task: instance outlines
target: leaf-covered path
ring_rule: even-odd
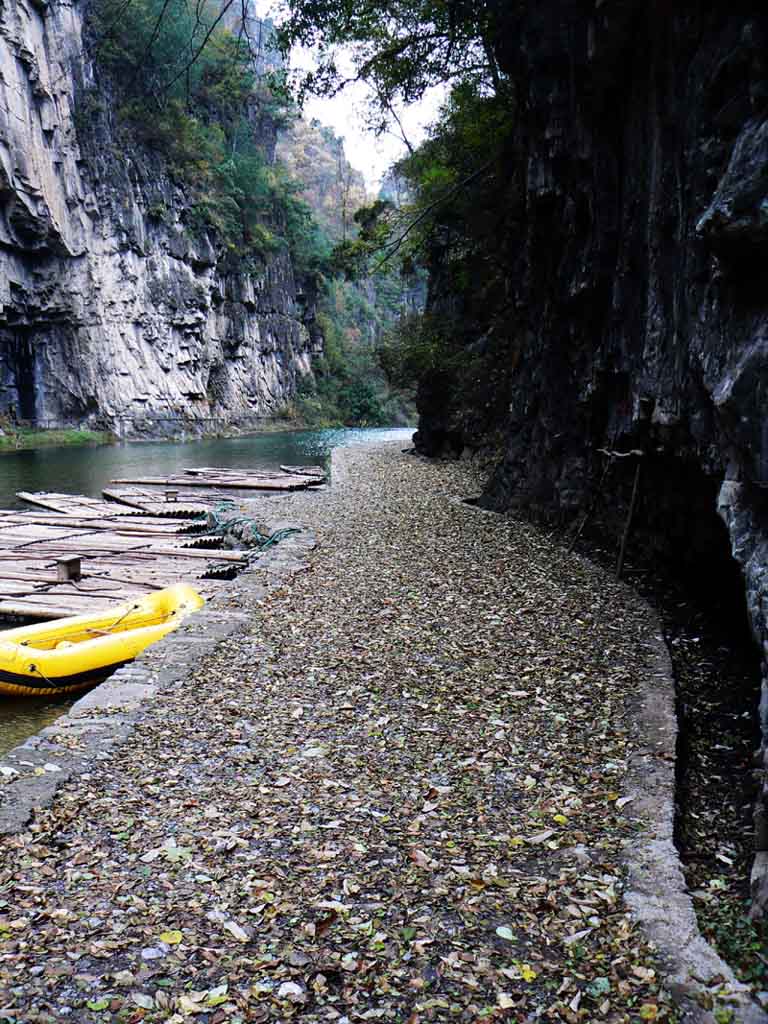
[[[55,802],[21,835],[3,839],[0,866],[0,1021],[329,1021],[662,1020],[670,1015],[650,956],[621,899],[620,847],[633,832],[621,797],[622,775],[631,744],[623,703],[644,670],[646,620],[624,605],[623,591],[592,565],[552,547],[540,531],[460,502],[476,489],[466,466],[424,464],[392,448],[345,453],[349,478],[325,495],[284,498],[283,507],[316,529],[319,543],[308,569],[253,609],[253,629],[222,645],[184,685],[161,693],[123,747],[62,788]]]

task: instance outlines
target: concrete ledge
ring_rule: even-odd
[[[74,775],[83,774],[94,760],[106,758],[113,747],[124,742],[154,696],[188,678],[202,658],[226,638],[246,631],[253,619],[249,610],[271,590],[307,567],[306,556],[316,545],[313,532],[304,529],[269,549],[246,571],[172,633],[78,700],[65,715],[0,758],[0,835],[19,831],[33,818],[36,809],[50,805],[59,786]]]
[[[625,852],[627,884],[623,897],[650,940],[657,946],[667,970],[667,982],[673,996],[683,1011],[685,1020],[713,1024],[726,1019],[736,1024],[766,1024],[768,1016],[754,1001],[749,990],[701,935],[674,840],[674,812],[677,727],[673,668],[657,616],[638,595],[632,597],[650,623],[648,647],[652,666],[630,708],[635,724],[635,751],[631,759],[624,796],[632,799],[627,808],[639,831]]]

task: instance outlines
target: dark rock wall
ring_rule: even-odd
[[[285,252],[248,265],[218,251],[214,240],[194,228],[188,199],[153,154],[128,148],[116,130],[114,101],[108,83],[96,80],[83,37],[82,3],[31,4],[8,0],[0,5],[0,411],[22,418],[65,423],[90,422],[113,426],[122,433],[158,432],[162,417],[204,427],[207,419],[228,422],[277,414],[294,393],[298,375],[310,372],[311,354],[323,345],[306,295]],[[276,130],[253,109],[253,127],[267,157],[274,157]]]
[[[768,657],[768,51],[768,14],[763,6],[726,3],[544,0],[510,16],[500,50],[504,70],[515,83],[519,111],[516,144],[524,207],[509,269],[516,313],[511,398],[504,451],[486,491],[485,502],[497,508],[520,507],[537,516],[568,521],[589,504],[606,465],[600,448],[645,454],[616,462],[604,481],[606,526],[619,533],[639,457],[642,464],[638,528],[656,550],[711,578],[729,545],[741,568],[754,636]],[[755,906],[768,909],[768,835],[758,814]],[[762,707],[764,734],[768,734],[768,691]],[[429,415],[419,426],[429,436]]]

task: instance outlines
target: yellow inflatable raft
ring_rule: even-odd
[[[199,609],[205,601],[189,584],[179,584],[133,601],[114,606],[107,612],[97,615],[80,615],[12,629],[0,632],[0,694],[42,696],[65,694],[89,687],[135,657],[147,647],[177,627],[186,615]]]

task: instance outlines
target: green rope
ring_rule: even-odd
[[[227,533],[234,535],[233,528],[240,525],[252,527],[248,541],[242,541],[254,550],[248,551],[248,562],[259,556],[270,547],[278,543],[290,535],[301,531],[297,528],[284,528],[268,535],[261,532],[252,517],[237,513],[235,504],[231,502],[222,502],[210,512],[202,514],[193,521],[194,525],[205,523],[207,528],[196,531],[197,535],[224,537]]]

